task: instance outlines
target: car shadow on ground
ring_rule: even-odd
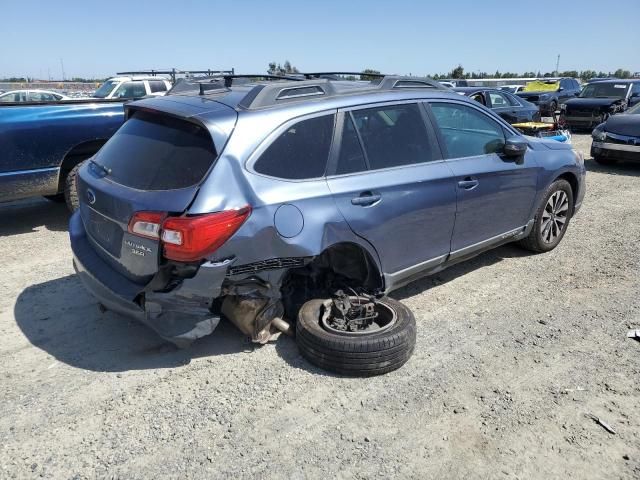
[[[404,287],[390,293],[390,296],[399,301],[422,293],[432,288],[449,282],[457,278],[480,268],[492,265],[506,259],[534,255],[534,253],[523,249],[513,244],[508,244],[486,252],[476,257],[454,265],[442,271],[427,277],[424,277],[413,282]]]
[[[212,335],[199,339],[188,349],[179,349],[159,337],[148,327],[112,312],[101,312],[95,299],[83,287],[76,275],[65,277],[29,286],[19,295],[14,308],[14,315],[18,326],[30,342],[59,361],[74,367],[92,371],[115,372],[178,367],[189,364],[194,358],[250,353],[259,348],[268,348],[275,345],[276,352],[289,366],[323,376],[338,376],[314,366],[301,356],[294,339],[282,335],[275,341],[264,347],[253,344],[229,322],[223,320]],[[531,254],[510,244],[485,253],[476,258],[453,266],[435,275],[418,280],[392,293],[391,297],[401,300],[418,294],[482,267],[494,264],[504,259],[524,256]]]
[[[66,231],[68,224],[70,214],[65,204],[53,202],[39,198],[14,202],[0,203],[0,236],[7,236],[25,233],[33,232],[39,227],[43,227],[51,231]]]
[[[585,165],[588,172],[600,173],[610,175],[629,176],[636,177],[640,177],[640,163],[628,162],[619,162],[612,165],[600,165],[591,159],[585,161]]]
[[[179,349],[159,337],[148,327],[112,312],[101,312],[95,299],[86,291],[75,274],[65,277],[29,286],[19,295],[14,308],[14,315],[18,326],[30,342],[59,361],[77,368],[94,371],[111,372],[178,367],[187,364],[194,358],[231,354],[250,353],[257,347],[252,344],[230,323],[221,321],[214,334],[198,340],[188,349]]]

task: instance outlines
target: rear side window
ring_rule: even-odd
[[[150,80],[149,83],[151,93],[162,92],[167,91],[167,89],[166,85],[163,81],[155,80]]]
[[[489,92],[490,101],[493,108],[499,108],[508,107],[511,105],[506,95],[496,92]]]
[[[301,121],[287,128],[262,154],[254,165],[254,170],[258,173],[275,177],[295,180],[316,178],[324,175],[330,150],[334,124],[334,115],[326,115]]]
[[[362,139],[371,170],[373,170],[427,162],[433,160],[433,154],[424,122],[417,104],[404,104],[352,111],[356,126]]]
[[[96,162],[111,170],[107,178],[118,184],[141,190],[167,190],[185,188],[200,182],[215,160],[216,154],[211,137],[205,129],[195,124],[165,116],[140,112],[136,112],[101,149],[95,158]]]
[[[485,114],[473,108],[464,105],[444,103],[431,103],[431,109],[445,143],[449,158],[458,158],[484,155],[502,152],[505,141],[504,131],[501,126]]]

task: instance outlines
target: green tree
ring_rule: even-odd
[[[625,70],[618,68],[613,74],[614,77],[621,78],[629,78],[631,77],[631,73],[629,70]]]
[[[295,73],[299,73],[299,71],[294,65],[293,67],[287,59],[282,66],[280,63],[272,62],[269,63],[267,73],[270,75],[285,75]]]
[[[464,68],[460,64],[450,72],[450,78],[455,79],[460,79],[465,78],[464,73]]]
[[[362,79],[360,80],[365,80],[370,81],[379,78],[374,75],[379,75],[380,71],[373,69],[368,68],[363,70],[362,70],[360,78]],[[371,75],[366,75],[369,74]]]

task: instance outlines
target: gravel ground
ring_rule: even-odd
[[[255,348],[230,324],[222,324],[214,334],[182,352],[162,342],[148,329],[109,312],[102,314],[73,274],[64,207],[38,199],[0,206],[0,255],[4,260],[0,302],[0,379],[0,478],[151,478],[155,477],[260,478],[534,478],[640,478],[640,361],[640,343],[626,338],[627,329],[640,326],[640,302],[638,238],[640,234],[640,166],[599,167],[588,159],[588,196],[560,246],[550,254],[530,255],[510,245],[400,289],[392,295],[414,310],[418,324],[417,350],[401,370],[372,379],[352,379],[327,374],[302,360],[292,339],[283,337],[271,345]],[[589,137],[576,135],[573,142],[588,155]],[[585,414],[598,416],[616,431],[612,435]]]

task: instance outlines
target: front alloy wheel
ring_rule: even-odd
[[[563,190],[559,190],[551,195],[542,213],[542,233],[541,231],[542,240],[547,244],[553,244],[558,237],[563,233],[568,220],[569,204],[569,200],[567,195]]]
[[[519,242],[523,248],[536,252],[546,252],[553,249],[559,244],[567,230],[573,211],[573,191],[570,184],[565,179],[558,179],[549,186],[546,191],[543,200],[536,213],[534,220],[534,224],[528,236]]]

